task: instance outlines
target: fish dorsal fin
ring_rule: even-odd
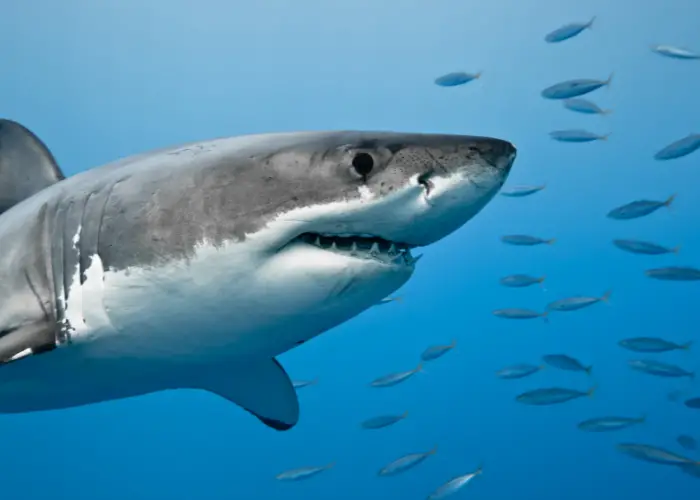
[[[29,130],[20,124],[10,120],[0,119],[0,214],[4,212],[21,201],[65,178],[52,154],[43,142]]]
[[[236,404],[252,414],[269,427],[281,431],[290,429],[297,424],[299,416],[299,405],[296,392],[287,373],[275,358],[263,362],[259,362],[232,370],[223,368],[210,372],[199,380],[198,387],[216,394]]]

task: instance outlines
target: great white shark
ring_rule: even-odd
[[[370,308],[405,284],[414,272],[416,261],[411,249],[429,245],[449,235],[477,214],[504,184],[517,154],[514,145],[501,139],[458,135],[349,131],[279,133],[232,137],[194,143],[133,156],[66,178],[46,145],[26,127],[9,119],[0,121],[0,412],[15,413],[66,408],[178,388],[205,389],[237,404],[274,429],[286,430],[298,423],[299,405],[294,387],[276,357]]]

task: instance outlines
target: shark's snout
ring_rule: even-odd
[[[511,169],[517,154],[517,150],[513,144],[507,141],[498,139],[486,139],[479,142],[477,146],[483,159],[491,166],[499,170],[503,170],[507,174]]]
[[[408,168],[415,167],[415,182],[424,188],[423,201],[416,204],[409,203],[401,209],[407,216],[396,216],[397,224],[389,231],[394,238],[415,246],[429,245],[445,237],[470,220],[486,206],[506,181],[517,155],[517,148],[508,141],[495,138],[451,135],[435,135],[426,137],[426,141],[395,155],[394,160]]]
[[[397,152],[392,159],[394,164],[405,170],[417,173],[419,182],[435,176],[449,176],[457,174],[475,176],[480,168],[494,169],[499,172],[494,174],[507,176],[518,152],[513,144],[505,140],[487,137],[451,135],[440,135],[436,134],[424,136]]]

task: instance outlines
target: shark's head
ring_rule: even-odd
[[[381,301],[406,283],[416,268],[416,248],[432,244],[458,229],[489,202],[506,180],[517,151],[506,141],[481,137],[373,132],[302,132],[219,139],[132,160],[134,175],[111,191],[116,214],[127,214],[104,228],[103,258],[112,273],[104,280],[111,285],[105,301],[113,327],[125,331],[159,330],[171,337],[181,329],[186,340],[171,344],[187,356],[207,343],[223,356],[230,352],[220,346],[229,345],[240,357],[274,356],[344,322]],[[118,237],[118,229],[128,230],[128,237]],[[208,340],[192,331],[209,332]]]
[[[321,329],[364,310],[402,286],[413,274],[416,263],[416,248],[432,244],[449,235],[477,214],[493,197],[505,182],[516,156],[516,149],[511,143],[499,139],[458,135],[354,132],[296,133],[276,139],[283,145],[261,153],[253,153],[248,156],[256,165],[256,177],[263,175],[255,189],[261,206],[271,207],[260,231],[249,231],[245,236],[258,250],[258,277],[272,296],[280,297],[268,305],[284,316],[301,315],[307,323],[318,323]]]

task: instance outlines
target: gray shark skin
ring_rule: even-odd
[[[275,357],[354,317],[406,284],[417,264],[410,250],[437,242],[463,225],[489,202],[505,182],[517,153],[512,144],[498,139],[457,135],[343,131],[282,133],[222,138],[141,154],[65,178],[46,146],[24,126],[9,120],[0,121],[0,240],[0,412],[13,413],[67,408],[172,389],[203,389],[236,403],[273,429],[286,430],[298,423],[299,407],[293,384]]]

